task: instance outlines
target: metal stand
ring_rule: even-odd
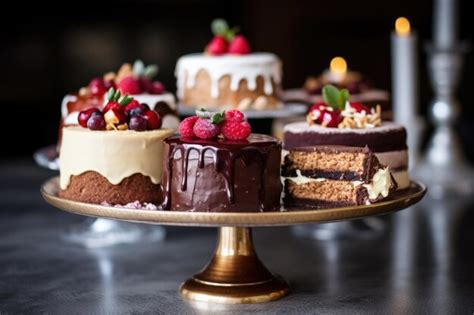
[[[460,112],[460,105],[454,96],[462,64],[462,55],[465,49],[458,47],[454,49],[437,49],[429,46],[428,50],[429,58],[429,71],[435,96],[431,106],[430,118],[435,126],[435,131],[430,141],[424,157],[415,170],[415,176],[423,180],[430,188],[430,194],[435,198],[441,198],[450,193],[469,194],[473,192],[473,184],[474,172],[464,158],[458,138],[454,130],[454,124]]]
[[[253,246],[250,228],[242,227],[220,227],[217,246],[214,256],[206,267],[192,278],[187,280],[181,285],[180,292],[185,298],[198,302],[231,304],[254,303],[260,303],[278,299],[286,295],[289,290],[289,286],[281,277],[273,275],[258,258]]]

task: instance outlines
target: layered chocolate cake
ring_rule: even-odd
[[[279,96],[281,79],[281,63],[278,57],[270,53],[252,53],[249,44],[243,35],[236,34],[234,29],[230,29],[225,21],[217,20],[211,25],[215,36],[207,46],[204,53],[185,55],[179,59],[176,66],[177,86],[177,92],[180,103],[184,105],[199,108],[205,107],[218,109],[231,108],[242,110],[247,110],[251,109],[260,110],[276,108],[281,105]]]
[[[396,189],[396,184],[392,177],[388,168],[380,164],[376,157],[367,147],[362,148],[343,146],[313,146],[293,149],[286,155],[281,175],[285,178],[285,193],[284,200],[285,206],[307,206],[319,208],[329,208],[370,204],[381,200],[385,198]]]
[[[178,211],[215,212],[245,212],[276,211],[280,210],[280,196],[282,188],[280,179],[281,145],[277,139],[266,135],[250,134],[250,125],[245,121],[242,113],[235,110],[231,110],[223,114],[208,114],[200,112],[198,116],[188,118],[181,123],[180,131],[181,135],[171,137],[165,140],[165,152],[167,159],[163,161],[163,186],[165,199],[163,209]]]
[[[79,126],[71,126],[63,128],[63,139],[60,149],[60,187],[59,196],[68,199],[91,203],[101,203],[125,205],[134,202],[159,204],[163,201],[161,185],[163,150],[163,139],[173,134],[172,129],[160,129],[160,117],[158,113],[140,104],[135,100],[127,96],[120,99],[120,93],[111,90],[109,94],[109,101],[105,107],[103,112],[95,108],[90,109],[80,112],[78,120]]]
[[[162,121],[163,127],[177,130],[179,123],[176,108],[176,103],[173,94],[166,92],[162,82],[152,80],[157,73],[157,65],[151,65],[145,66],[139,59],[132,65],[127,63],[123,64],[117,72],[109,72],[100,77],[93,79],[86,87],[82,87],[79,91],[66,95],[63,99],[61,107],[61,116],[60,129],[65,126],[77,125],[78,116],[81,111],[90,108],[94,108],[103,109],[107,102],[106,95],[107,90],[112,87],[120,91],[124,94],[132,95],[134,99],[143,104],[147,104],[150,108],[159,112]]]
[[[398,189],[408,188],[410,184],[410,178],[408,172],[408,157],[406,141],[406,129],[401,125],[391,122],[382,121],[380,108],[372,109],[360,103],[350,102],[337,93],[345,93],[334,88],[327,88],[333,91],[329,93],[327,102],[318,103],[312,106],[307,116],[307,122],[298,122],[286,125],[284,129],[284,142],[283,147],[286,151],[302,147],[308,147],[322,145],[338,145],[356,147],[368,147],[376,156],[381,163],[389,167],[398,185]],[[336,104],[336,99],[341,99],[340,104]]]

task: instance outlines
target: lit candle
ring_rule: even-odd
[[[411,29],[409,21],[403,17],[399,17],[395,23],[395,32],[392,32],[391,40],[392,44],[392,93],[394,120],[407,126],[412,122],[417,113],[417,65],[416,58],[417,36]]]
[[[338,56],[333,58],[330,63],[330,66],[328,74],[328,80],[331,82],[339,83],[343,81],[345,79],[347,71],[347,64],[344,58]]]

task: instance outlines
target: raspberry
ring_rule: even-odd
[[[212,55],[221,55],[226,53],[227,51],[228,46],[226,40],[221,36],[214,36],[212,40],[209,43],[206,48],[206,52]]]
[[[179,127],[179,132],[182,138],[183,137],[192,137],[196,136],[194,134],[193,128],[196,122],[199,118],[200,117],[194,116],[184,119],[180,124]]]
[[[199,118],[194,125],[193,130],[196,137],[203,139],[210,139],[214,138],[218,136],[220,132],[218,124],[214,124],[208,119]]]
[[[134,77],[132,76],[127,76],[120,81],[117,86],[119,90],[121,90],[123,94],[129,94],[133,95],[142,93],[141,88],[140,81]]]
[[[239,122],[226,120],[222,125],[221,128],[222,133],[225,138],[229,140],[244,140],[250,135],[251,131],[251,127],[249,123],[245,121]]]
[[[228,121],[232,121],[241,122],[245,120],[245,116],[244,115],[241,111],[234,109],[232,109],[225,112],[225,120]]]
[[[236,35],[230,44],[228,49],[228,53],[235,54],[240,54],[244,55],[245,54],[249,54],[251,51],[249,43],[243,35]]]

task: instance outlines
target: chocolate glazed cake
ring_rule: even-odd
[[[169,158],[163,162],[163,185],[164,199],[163,208],[167,210],[182,211],[211,212],[245,212],[276,211],[280,210],[280,196],[282,188],[280,177],[281,144],[277,139],[266,135],[251,134],[247,140],[237,141],[225,140],[221,138],[212,140],[181,138],[177,136],[171,137],[165,140],[165,153]]]
[[[396,183],[388,169],[379,163],[376,157],[367,147],[361,148],[342,146],[316,146],[312,147],[304,147],[292,150],[286,155],[281,175],[285,178],[285,195],[284,200],[285,206],[307,206],[321,208],[328,208],[369,204],[383,199],[396,189]]]

